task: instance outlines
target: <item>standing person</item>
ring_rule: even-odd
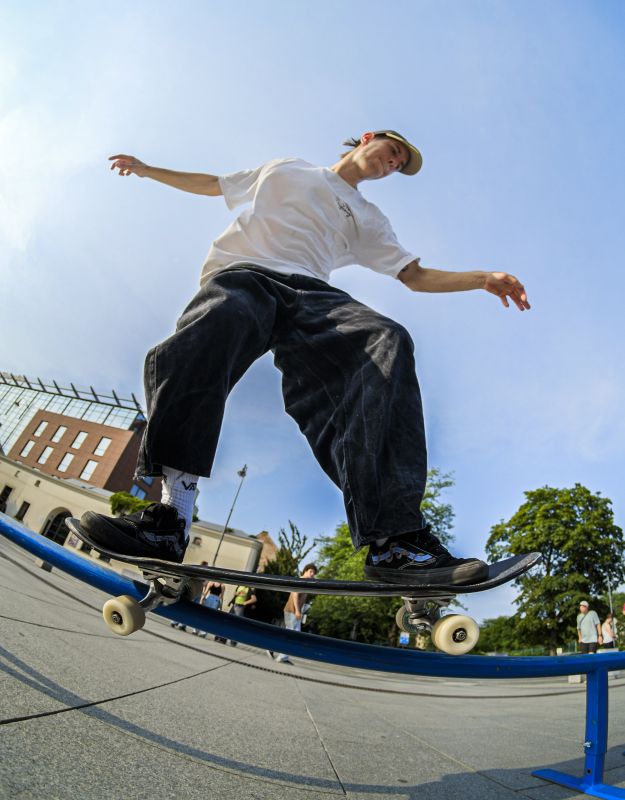
[[[615,623],[613,613],[609,612],[605,620],[601,626],[602,644],[602,648],[608,649],[612,649],[616,647],[616,640]]]
[[[193,600],[198,603],[203,603],[204,594],[206,589],[206,582],[204,582],[201,590],[194,596]],[[183,630],[186,630],[194,635],[202,635],[202,631],[192,627],[187,628],[183,628]],[[202,566],[208,566],[208,561],[203,561],[199,564]],[[203,635],[206,636],[205,632]]]
[[[238,616],[245,616],[248,608],[257,603],[257,598],[253,591],[248,586],[237,586],[233,597],[230,604],[231,605],[230,612]],[[232,646],[236,646],[238,642],[234,640],[230,640],[229,644]]]
[[[585,654],[597,652],[598,644],[602,644],[602,633],[600,621],[596,611],[590,610],[588,601],[584,600],[579,603],[579,613],[577,617],[577,622],[578,638],[580,653]]]
[[[418,174],[423,161],[419,150],[401,134],[389,129],[367,132],[345,143],[349,149],[330,167],[319,167],[298,158],[275,159],[258,167],[226,175],[180,172],[151,166],[130,155],[111,156],[111,168],[123,176],[145,177],[195,195],[223,196],[229,208],[247,206],[213,244],[203,265],[199,291],[179,318],[175,333],[148,353],[144,370],[148,417],[138,460],[137,475],[163,477],[163,500],[138,514],[115,518],[86,511],[80,522],[93,541],[117,552],[181,561],[184,555],[198,476],[210,476],[228,393],[253,362],[270,350],[282,375],[285,409],[297,422],[322,468],[341,490],[354,548],[368,547],[364,574],[374,580],[417,585],[435,582],[462,584],[485,579],[489,571],[483,560],[453,557],[428,528],[420,509],[427,478],[425,430],[411,337],[400,324],[374,311],[328,283],[332,270],[355,263],[397,280],[412,292],[441,293],[483,290],[496,296],[507,309],[512,301],[521,312],[530,308],[524,287],[514,275],[493,271],[449,271],[423,266],[413,252],[401,246],[386,216],[362,195],[359,187],[368,181]]]
[[[221,609],[225,589],[225,585],[219,582],[213,581],[208,581],[205,587],[201,598],[201,602],[208,607],[215,609]]]
[[[303,593],[291,592],[283,610],[285,628],[290,630],[301,631],[303,616],[308,594]],[[306,565],[303,569],[300,577],[307,579],[312,579],[316,577],[318,570],[316,565],[311,563]],[[274,657],[276,661],[283,663],[292,663],[286,654],[281,653]],[[267,651],[270,656],[274,658],[273,651]]]
[[[223,597],[225,590],[225,585],[219,582],[213,581],[208,581],[205,585],[200,600],[203,605],[216,610],[220,610],[223,603]],[[215,641],[225,643],[225,639],[215,636]],[[199,635],[206,638],[207,634],[205,631],[200,631]]]
[[[194,635],[201,635],[206,636],[206,634],[192,627],[188,627],[181,623],[177,623],[172,621],[170,624],[173,628],[181,629],[181,630],[192,633]],[[194,602],[203,603],[204,592],[206,587],[205,583],[201,590],[198,591],[193,598],[192,598]],[[203,566],[208,566],[208,561],[202,561],[200,565]]]

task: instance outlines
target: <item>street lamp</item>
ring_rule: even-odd
[[[247,474],[247,465],[244,465],[242,469],[236,472],[241,479],[238,487],[231,507],[217,546],[212,562],[212,566],[215,565],[228,525],[235,507],[235,505],[245,478]]]

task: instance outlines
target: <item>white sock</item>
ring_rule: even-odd
[[[385,538],[376,539],[375,542],[378,547],[380,547],[382,546],[388,541],[389,537],[385,537]]]
[[[197,489],[198,476],[167,467],[163,467],[162,492],[161,502],[175,508],[186,521],[186,531],[188,531],[192,522]]]

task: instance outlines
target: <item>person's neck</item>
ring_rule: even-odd
[[[357,164],[347,155],[329,169],[334,172],[353,188],[358,189],[359,183],[363,181],[361,171]]]

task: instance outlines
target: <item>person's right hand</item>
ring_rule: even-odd
[[[119,176],[127,176],[135,173],[139,177],[144,177],[147,173],[148,165],[134,157],[129,155],[119,154],[109,157],[109,160],[113,162],[111,166],[111,170],[119,169]]]

